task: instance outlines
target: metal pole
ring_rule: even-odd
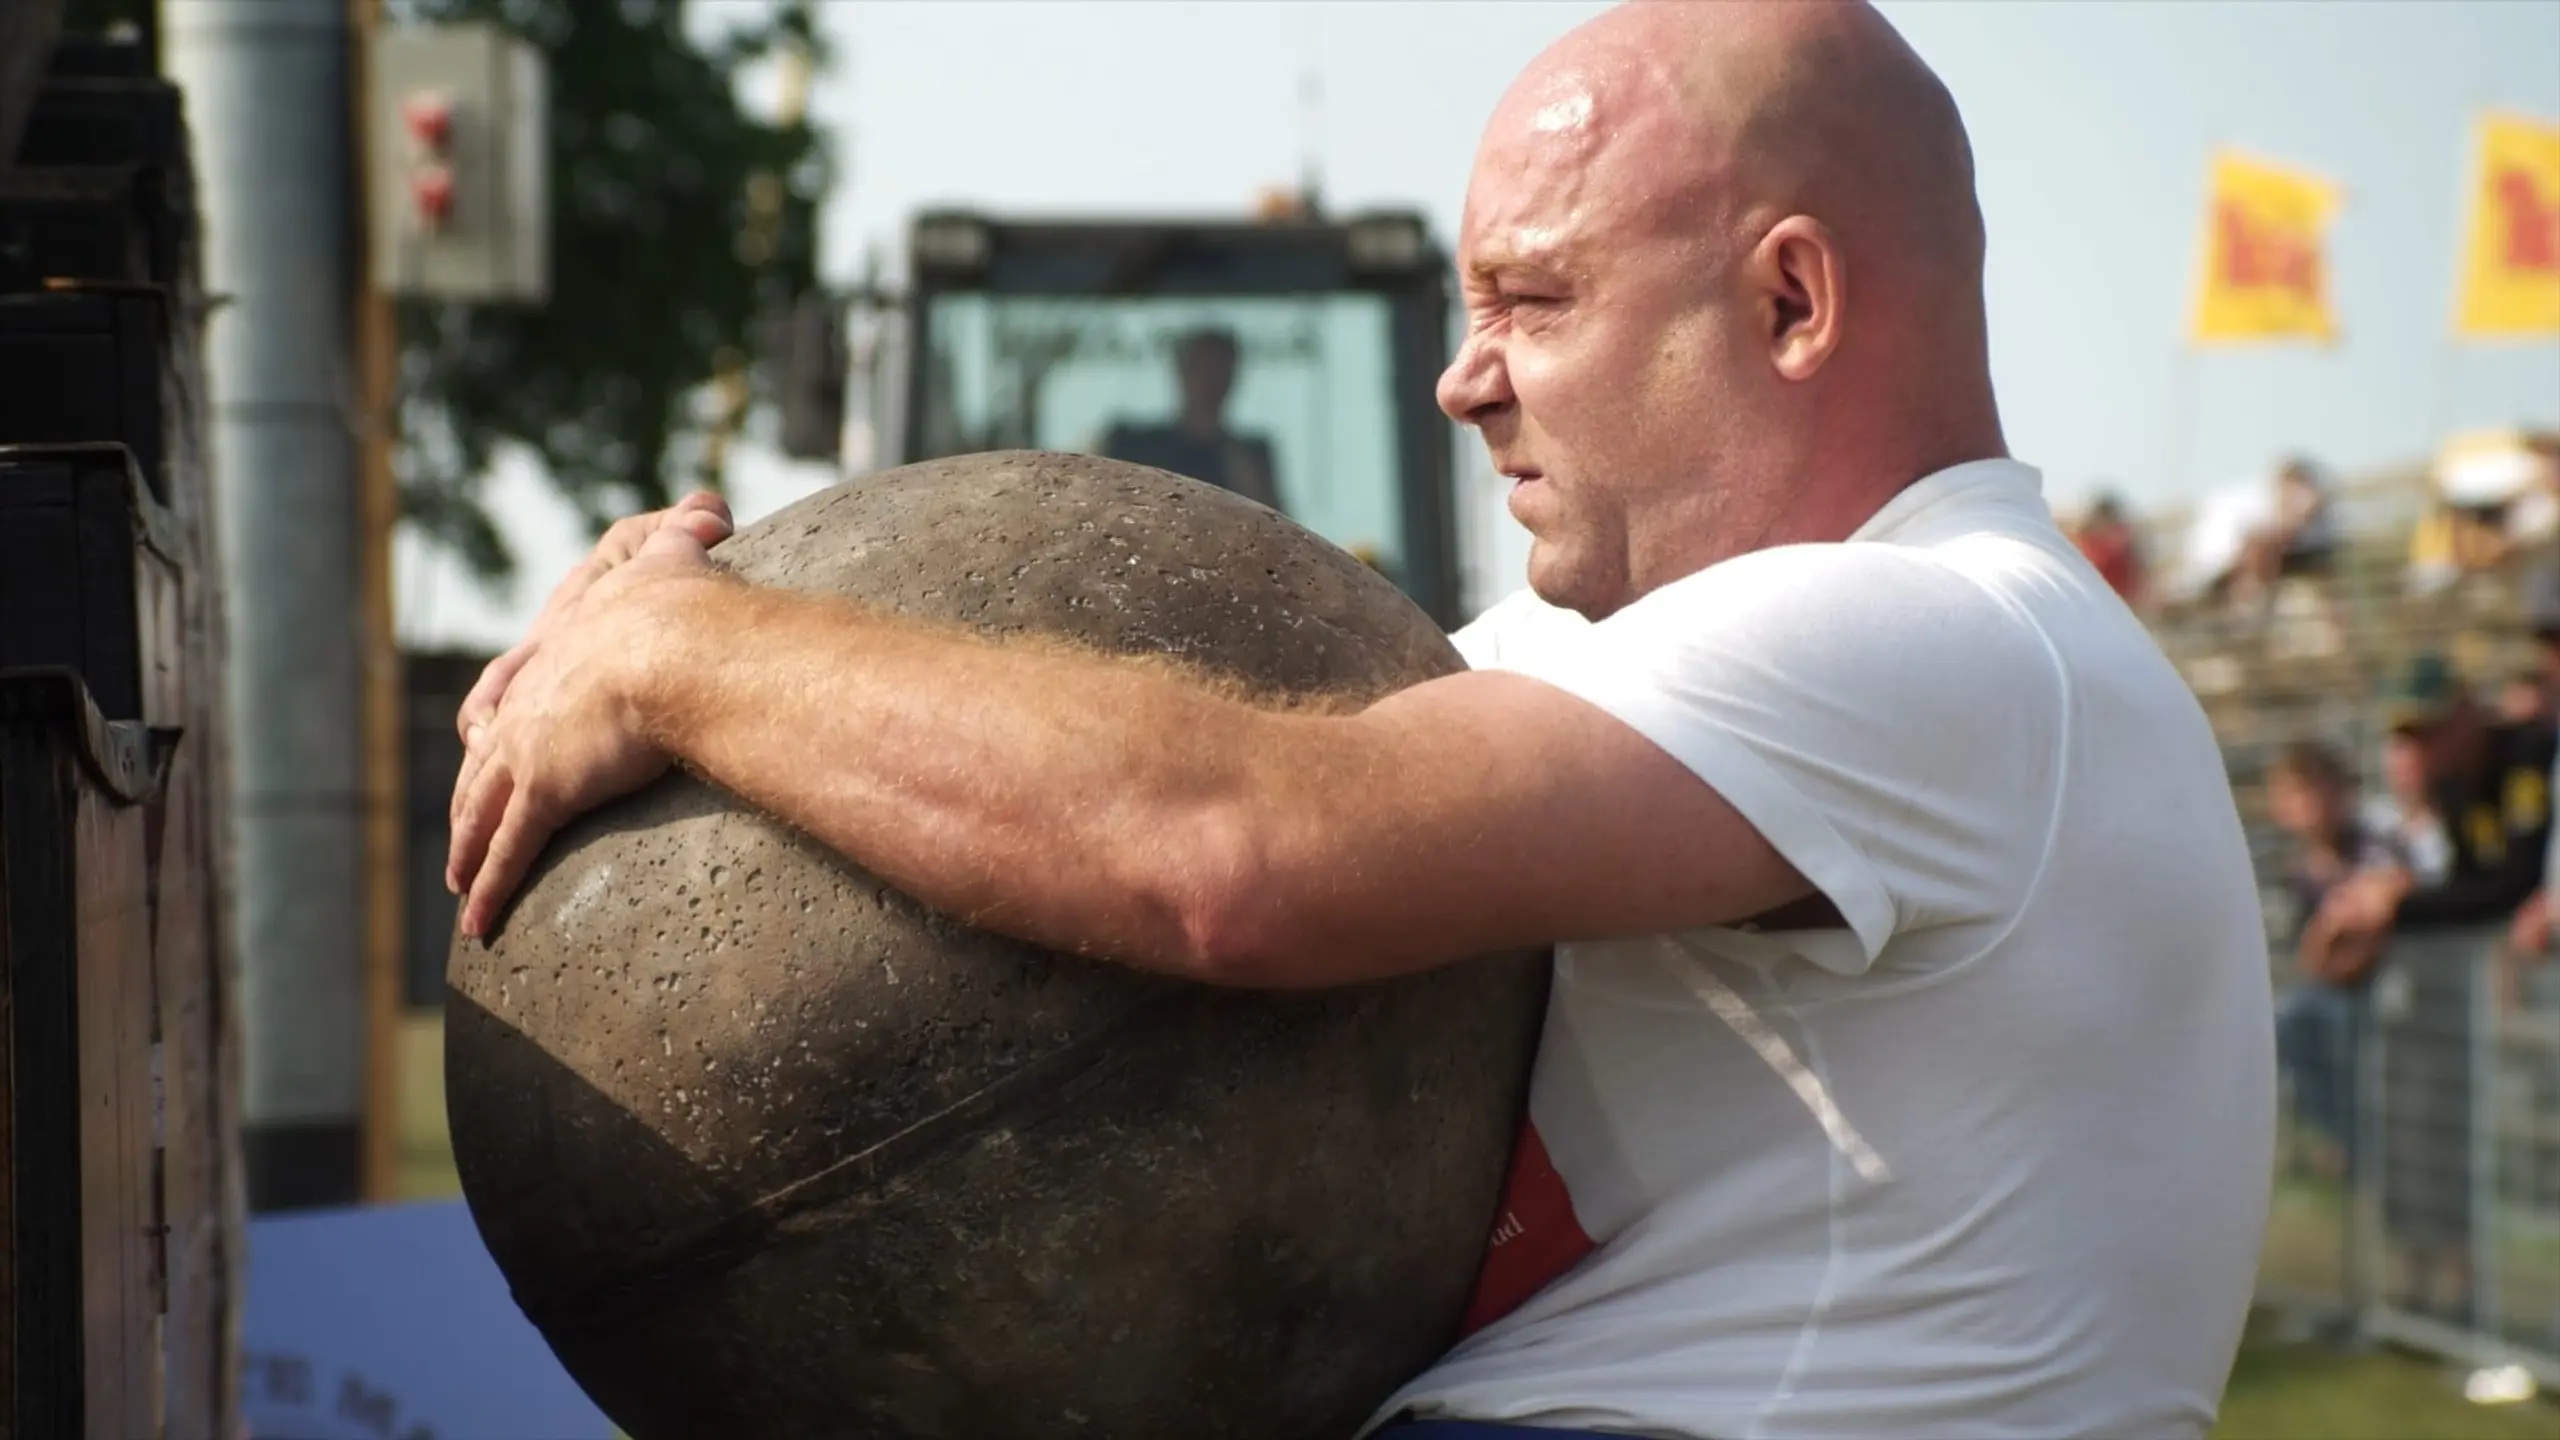
[[[2495,939],[2490,939],[2465,958],[2465,1053],[2469,1070],[2465,1119],[2468,1123],[2471,1214],[2469,1218],[2470,1324],[2481,1342],[2481,1365],[2492,1363],[2488,1356],[2503,1338],[2503,1309],[2499,1283],[2500,1260],[2497,1143],[2497,1013],[2491,963]]]
[[[233,728],[245,1161],[253,1211],[350,1202],[359,1197],[364,1022],[365,864],[359,496],[356,465],[350,221],[354,165],[347,125],[350,46],[346,0],[187,0],[166,6],[166,69],[186,92],[203,211],[205,286],[230,301],[212,320],[207,343],[214,484],[228,606],[229,716]]]

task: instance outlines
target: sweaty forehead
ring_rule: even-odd
[[[1477,271],[1522,264],[1578,269],[1611,244],[1634,238],[1695,189],[1712,156],[1691,132],[1671,76],[1654,58],[1618,47],[1584,47],[1576,53],[1552,56],[1523,76],[1497,107],[1485,131],[1469,187],[1460,241],[1464,264]]]

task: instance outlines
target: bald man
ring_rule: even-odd
[[[1444,409],[1481,432],[1533,542],[1528,586],[1455,637],[1474,667],[1345,716],[1268,713],[1139,664],[959,639],[832,603],[739,587],[705,565],[727,519],[708,501],[625,524],[467,701],[451,878],[481,933],[558,824],[681,761],[938,907],[1049,945],[1223,986],[1342,986],[1528,943],[1558,943],[1554,991],[1527,1121],[1464,1341],[1376,1417],[1397,1437],[1596,1433],[1673,1437],[2203,1436],[2213,1419],[2252,1288],[2271,1168],[2272,1019],[2258,898],[2214,738],[2171,665],[2054,523],[2033,470],[2007,457],[1988,374],[1981,229],[1964,132],[1946,91],[1878,15],[1853,6],[1640,5],[1609,11],[1538,58],[1500,103],[1478,153],[1460,243],[1469,330],[1439,389]]]

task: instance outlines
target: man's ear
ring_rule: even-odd
[[[1806,215],[1785,217],[1765,235],[1753,251],[1748,270],[1749,281],[1760,289],[1772,366],[1785,380],[1802,381],[1816,373],[1838,347],[1845,318],[1845,275],[1838,245],[1826,226]]]

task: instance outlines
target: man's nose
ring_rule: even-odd
[[[1438,381],[1435,397],[1441,409],[1455,422],[1478,426],[1514,400],[1500,346],[1479,334],[1469,334]]]

